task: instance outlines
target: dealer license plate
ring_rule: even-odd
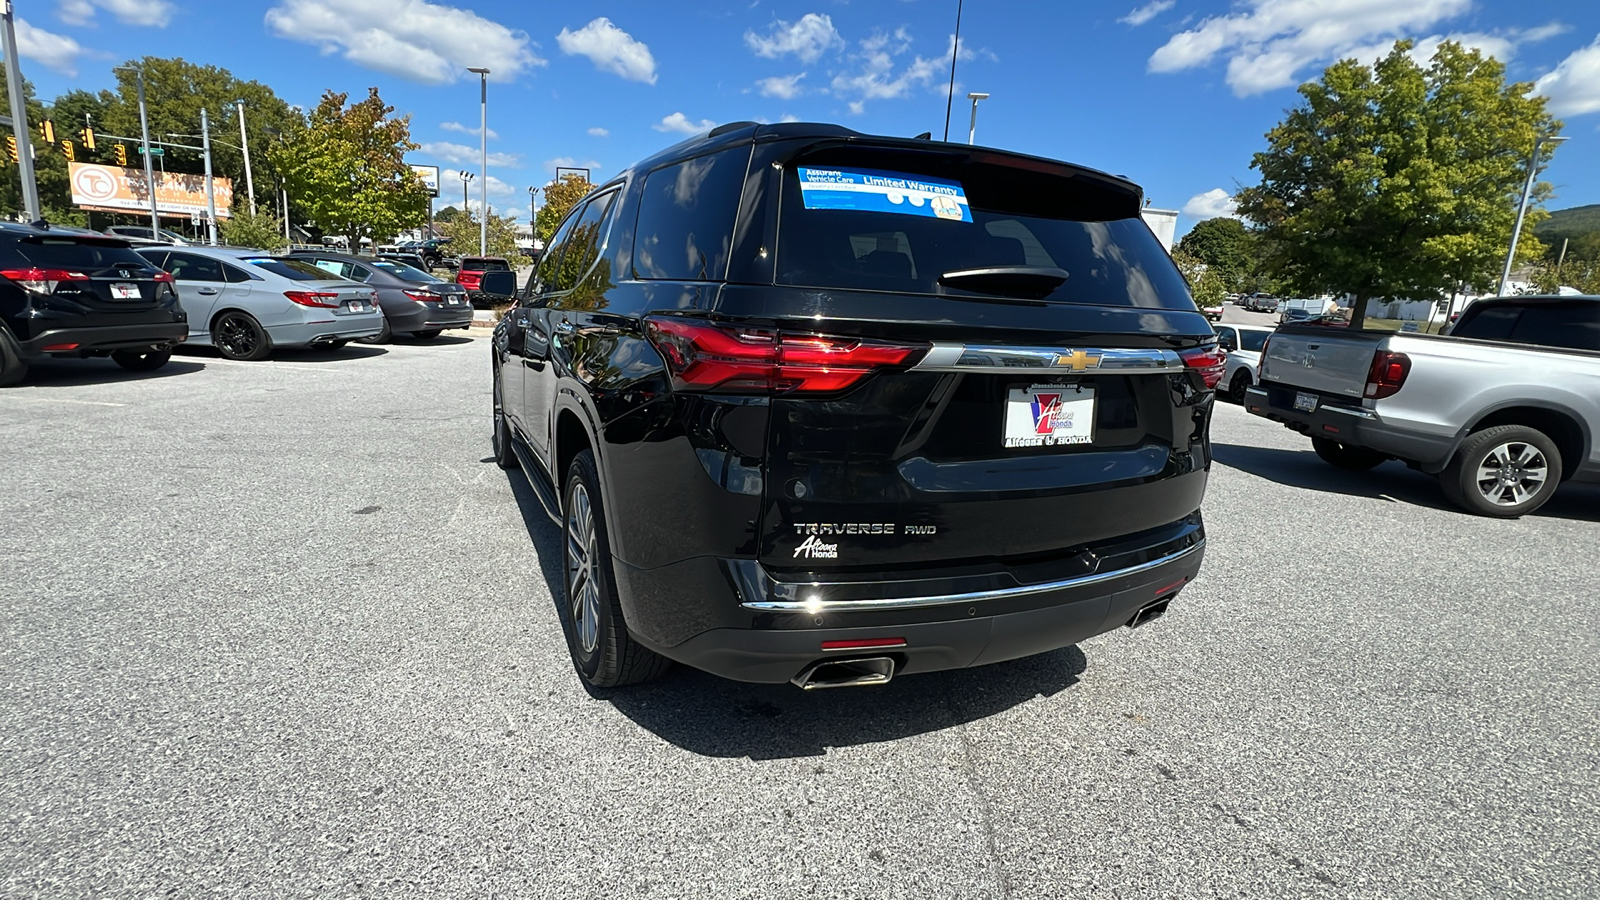
[[[122,283],[115,283],[111,285],[112,297],[116,299],[141,299],[141,293],[138,286],[134,284]]]
[[[1078,385],[1039,384],[1009,389],[1005,413],[1003,445],[1007,448],[1086,444],[1092,443],[1095,414],[1094,392],[1092,387]]]
[[[1319,398],[1317,394],[1302,392],[1297,392],[1294,401],[1294,409],[1298,411],[1307,412],[1313,412],[1317,409]]]
[[[350,301],[348,304],[349,311],[358,313],[367,311],[367,305],[361,301]]]
[[[454,295],[447,295],[444,300],[445,304],[453,306],[459,304],[460,300],[461,299]]]

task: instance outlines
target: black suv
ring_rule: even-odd
[[[48,228],[0,222],[0,387],[15,384],[25,378],[28,359],[46,355],[70,357],[109,356],[121,366],[132,371],[150,371],[167,363],[171,348],[188,337],[187,321],[178,301],[171,277],[134,252],[125,238],[55,231]]]
[[[1200,508],[1210,465],[1208,425],[1223,358],[1172,261],[1140,217],[1142,189],[1120,178],[1049,159],[946,143],[870,136],[824,124],[724,125],[643,161],[577,203],[555,233],[526,293],[497,326],[493,342],[494,455],[504,468],[520,467],[564,535],[563,623],[578,672],[596,687],[651,678],[672,659],[733,679],[814,687],[880,683],[900,674],[977,665],[1035,654],[1156,617],[1200,569],[1204,540]]]

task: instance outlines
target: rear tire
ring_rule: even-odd
[[[1377,466],[1389,457],[1368,449],[1346,445],[1329,439],[1313,437],[1312,442],[1316,454],[1327,463],[1341,469],[1351,471],[1365,471]]]
[[[272,351],[270,340],[261,325],[249,314],[234,309],[223,313],[212,324],[212,342],[223,356],[229,359],[243,361],[256,361],[264,358]]]
[[[501,469],[512,470],[520,467],[520,463],[512,445],[513,438],[503,411],[502,391],[499,379],[500,374],[498,366],[493,370],[493,421],[492,448],[494,461]]]
[[[382,323],[382,329],[378,334],[358,339],[361,343],[372,344],[384,344],[389,342],[392,338],[392,333],[386,316]]]
[[[1452,503],[1474,514],[1502,518],[1515,518],[1535,511],[1550,499],[1562,477],[1563,463],[1558,449],[1545,434],[1527,426],[1507,425],[1488,428],[1471,435],[1466,439],[1451,462],[1439,475],[1442,491]]]
[[[412,333],[414,337],[420,340],[426,341],[430,341],[438,337],[442,334],[442,329],[431,329]]]
[[[111,353],[111,359],[117,364],[128,371],[143,372],[153,371],[162,367],[168,362],[171,356],[170,351],[146,351],[118,350]]]
[[[628,632],[617,597],[599,479],[592,451],[586,449],[578,454],[568,469],[563,496],[563,583],[562,614],[564,629],[575,668],[589,685],[604,688],[640,683],[660,676],[671,662],[638,644]]]
[[[7,329],[0,325],[0,387],[14,386],[24,379],[28,370],[27,362],[22,358],[20,348]]]
[[[1240,369],[1235,374],[1229,385],[1228,397],[1234,402],[1242,405],[1245,401],[1246,390],[1254,384],[1248,370]]]

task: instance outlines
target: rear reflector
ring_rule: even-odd
[[[774,393],[787,392],[831,392],[847,389],[879,369],[901,365],[925,347],[828,336],[780,333],[774,330],[726,327],[701,320],[673,317],[653,317],[647,320],[647,333],[666,363],[677,390]]]
[[[0,275],[33,292],[47,294],[53,293],[59,283],[70,281],[90,281],[88,274],[75,271],[59,269],[33,267],[35,268],[13,268],[0,270]]]
[[[284,296],[296,304],[309,307],[322,308],[339,308],[338,293],[328,292],[296,291],[285,291]]]
[[[1197,371],[1201,376],[1207,389],[1214,389],[1220,381],[1225,370],[1227,354],[1214,343],[1179,351],[1179,355],[1188,367]]]
[[[836,650],[877,649],[903,647],[907,645],[906,639],[902,637],[887,637],[885,638],[855,639],[849,640],[831,640],[821,642],[821,649],[825,651]]]
[[[42,349],[43,352],[62,352],[75,350],[79,347],[79,343],[67,343],[63,344],[46,345]]]
[[[1188,580],[1188,576],[1166,586],[1156,589],[1155,594],[1158,597],[1176,589],[1181,588]]]

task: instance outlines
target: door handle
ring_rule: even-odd
[[[555,331],[563,333],[569,333],[573,332],[577,329],[570,320],[560,320],[555,326]]]
[[[197,289],[197,293],[203,295],[215,295],[219,293],[219,290],[215,288],[208,288],[205,287]]]

